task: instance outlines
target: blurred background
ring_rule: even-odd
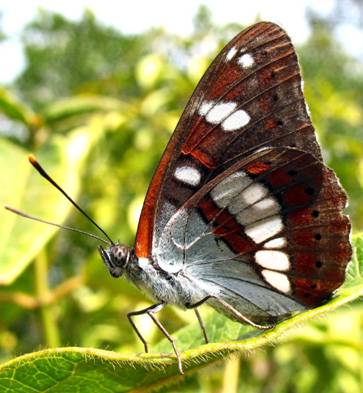
[[[363,229],[363,0],[297,1],[222,1],[165,2],[160,0],[123,2],[99,1],[3,1],[0,6],[0,201],[42,218],[94,232],[94,228],[55,190],[33,171],[27,161],[28,153],[35,153],[43,165],[113,238],[133,245],[139,214],[150,179],[182,111],[197,82],[214,56],[239,31],[258,20],[270,20],[280,24],[287,30],[297,48],[305,82],[305,92],[326,161],[337,173],[350,198],[349,212],[355,233]],[[144,296],[125,281],[112,279],[104,267],[96,250],[98,242],[86,237],[25,220],[0,210],[0,362],[45,347],[76,345],[108,349],[128,353],[141,352],[142,348],[126,319],[126,312],[146,307],[149,303]],[[312,322],[287,335],[278,345],[204,369],[181,384],[162,391],[219,392],[363,392],[362,304],[355,304],[323,319]],[[172,333],[190,322],[194,315],[169,307],[160,317]],[[139,318],[138,323],[150,343],[158,341],[160,336],[147,319]]]

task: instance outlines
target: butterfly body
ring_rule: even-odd
[[[192,278],[187,275],[183,270],[176,273],[170,273],[160,268],[151,260],[144,258],[138,258],[135,254],[133,248],[128,248],[122,245],[116,244],[105,250],[101,247],[100,250],[101,255],[108,269],[114,277],[119,277],[123,274],[140,289],[148,295],[154,300],[166,304],[176,305],[182,308],[188,308],[193,304],[198,303],[208,295],[205,291],[196,285]],[[120,253],[120,249],[126,249],[127,254]],[[113,261],[110,265],[111,260]]]
[[[124,274],[126,278],[158,304],[179,306],[179,308],[186,309],[197,307],[205,302],[229,318],[242,322],[248,322],[251,317],[251,322],[256,324],[263,323],[276,323],[279,319],[286,318],[293,311],[300,311],[305,308],[297,303],[291,302],[293,306],[290,310],[286,310],[278,317],[266,314],[264,318],[257,313],[253,313],[253,307],[247,302],[243,302],[240,298],[237,305],[233,306],[233,301],[231,302],[233,309],[227,308],[218,299],[224,295],[220,293],[220,288],[212,283],[206,283],[203,275],[199,277],[191,272],[185,267],[179,271],[170,273],[162,269],[150,260],[143,258],[139,259],[134,254],[134,250],[129,247],[130,257],[128,263],[124,265],[124,261],[117,260],[118,249],[126,246],[117,244],[106,250],[102,249],[101,255],[112,276],[117,278]],[[241,321],[239,312],[248,320]],[[114,260],[111,267],[109,262],[110,257]],[[106,252],[109,257],[104,257]],[[232,273],[240,273],[238,270]]]

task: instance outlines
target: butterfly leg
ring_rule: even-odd
[[[210,298],[210,296],[206,296],[206,297],[194,304],[187,304],[185,305],[187,309],[194,309],[194,311],[198,320],[200,326],[202,331],[205,342],[207,345],[209,342],[209,341],[205,325],[203,320],[197,308]]]
[[[170,335],[163,325],[161,323],[154,315],[154,313],[158,312],[163,307],[165,307],[163,303],[158,306],[162,305],[162,307],[160,308],[155,307],[155,308],[147,310],[147,313],[156,325],[168,340],[171,344],[172,346],[177,359],[178,367],[180,374],[184,374],[181,360],[180,355],[176,347],[175,341]]]
[[[207,345],[209,342],[209,341],[205,325],[203,320],[199,312],[198,308],[194,308],[194,311],[198,320],[200,326],[202,331],[205,342]]]
[[[215,299],[218,302],[229,311],[230,311],[233,316],[239,321],[242,323],[245,323],[250,325],[261,330],[267,330],[272,328],[275,327],[275,324],[265,325],[261,325],[257,323],[254,322],[242,314],[232,306],[223,300],[215,296],[210,296],[211,299]]]
[[[163,303],[159,303],[157,304],[156,304],[141,310],[131,312],[127,314],[127,317],[133,329],[141,341],[143,343],[145,352],[148,352],[148,345],[146,341],[138,329],[132,318],[135,316],[143,315],[144,314],[148,314],[153,311],[156,312],[160,311],[164,306],[164,304]]]

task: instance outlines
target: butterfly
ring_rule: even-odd
[[[344,281],[346,266],[351,257],[349,218],[341,213],[347,203],[346,195],[333,171],[325,166],[304,99],[297,55],[287,34],[276,24],[262,21],[243,31],[228,43],[211,64],[192,95],[169,142],[149,187],[140,217],[134,249],[116,243],[107,250],[99,248],[102,257],[111,274],[117,277],[125,273],[131,281],[151,295],[157,303],[147,309],[128,314],[130,322],[147,349],[147,344],[133,322],[132,316],[147,313],[171,341],[182,372],[181,362],[174,341],[153,315],[167,304],[195,309],[207,341],[207,333],[196,308],[205,302],[229,318],[261,328],[269,328],[293,313],[322,305]]]
[[[113,242],[107,235],[110,244],[108,248],[98,247],[105,264],[112,276],[119,277],[123,275],[152,297],[156,303],[146,309],[129,313],[128,319],[148,352],[148,346],[132,318],[137,315],[147,314],[170,341],[176,356],[179,370],[183,374],[181,358],[173,339],[154,315],[169,303],[185,309],[194,309],[207,343],[209,338],[197,307],[205,303],[231,319],[266,330],[296,312],[316,307],[326,302],[344,281],[346,265],[351,258],[350,221],[342,212],[347,203],[346,195],[333,171],[325,166],[304,99],[301,76],[296,53],[288,35],[278,25],[262,21],[241,32],[226,45],[211,64],[192,95],[168,144],[150,184],[140,217],[134,248]],[[46,177],[33,157],[31,163]]]

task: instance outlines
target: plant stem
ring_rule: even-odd
[[[234,393],[238,391],[239,373],[240,365],[240,361],[239,357],[235,356],[230,358],[225,362],[225,368],[224,372],[223,381],[222,393]]]
[[[51,348],[56,347],[60,345],[59,334],[54,311],[54,305],[48,305],[47,301],[50,295],[50,290],[48,284],[48,259],[45,251],[43,249],[38,255],[35,260],[35,278],[37,298],[38,298],[40,305],[40,311],[46,345]]]

